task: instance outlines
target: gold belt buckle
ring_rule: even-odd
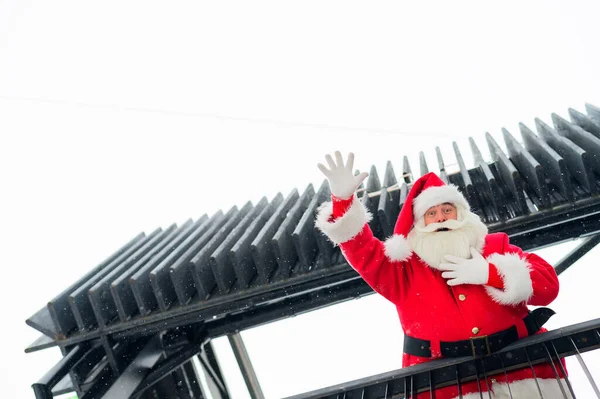
[[[474,357],[478,357],[476,347],[476,341],[479,340],[483,340],[485,344],[485,348],[487,352],[487,353],[482,356],[488,356],[492,354],[488,338],[488,334],[483,336],[477,337],[471,337],[470,340],[471,345],[472,353]]]

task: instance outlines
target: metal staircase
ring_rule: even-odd
[[[37,398],[49,398],[60,393],[75,391],[80,398],[118,398],[122,397],[205,398],[197,373],[205,373],[213,398],[228,398],[229,394],[210,340],[228,334],[252,396],[260,397],[260,389],[238,331],[372,293],[371,289],[345,261],[339,252],[314,226],[315,213],[320,204],[329,199],[329,188],[325,180],[318,188],[312,186],[268,199],[189,220],[180,226],[173,225],[134,237],[103,262],[52,299],[25,322],[43,334],[25,350],[29,352],[59,346],[64,358],[33,387]],[[488,133],[483,140],[491,155],[491,162],[485,161],[478,143],[471,137],[469,144],[475,166],[467,169],[461,148],[454,142],[454,160],[444,159],[438,147],[435,162],[428,162],[420,152],[418,173],[414,173],[405,155],[401,173],[396,173],[389,160],[381,178],[373,166],[369,178],[358,194],[365,206],[376,216],[370,223],[376,236],[383,239],[390,235],[412,182],[429,171],[436,171],[444,181],[457,185],[491,231],[506,231],[513,243],[528,251],[577,238],[585,238],[580,246],[555,266],[561,273],[600,241],[600,108],[587,104],[585,114],[569,108],[569,121],[552,114],[552,127],[536,118],[534,130],[520,123],[519,134],[502,129],[505,149]],[[449,161],[458,165],[458,171],[449,172],[445,165]],[[191,360],[198,358],[200,371]]]

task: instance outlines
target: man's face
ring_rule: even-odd
[[[424,218],[425,226],[426,226],[432,223],[441,223],[447,220],[457,220],[457,209],[453,204],[449,203],[445,203],[429,208],[425,213]]]
[[[481,249],[484,245],[487,229],[478,216],[466,209],[457,207],[450,203],[444,203],[430,208],[423,216],[416,221],[414,226],[407,236],[409,246],[425,263],[434,268],[438,268],[445,260],[445,255],[451,255],[466,259],[470,258],[471,248]]]

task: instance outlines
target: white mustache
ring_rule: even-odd
[[[460,221],[451,219],[441,223],[432,223],[426,226],[422,227],[415,226],[414,228],[419,232],[424,233],[429,233],[434,232],[440,229],[444,229],[445,228],[451,230],[455,230],[459,229],[465,225],[465,221]]]

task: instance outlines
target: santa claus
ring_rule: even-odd
[[[530,312],[526,305],[545,306],[556,298],[560,286],[554,268],[537,255],[525,252],[510,243],[505,233],[488,234],[487,228],[476,214],[472,213],[466,200],[455,186],[447,185],[435,174],[428,173],[414,182],[396,223],[393,236],[383,242],[373,236],[368,224],[372,217],[354,194],[368,173],[353,174],[354,155],[350,153],[345,164],[340,152],[335,152],[335,160],[329,155],[325,156],[328,166],[317,165],[328,179],[333,200],[322,205],[317,216],[316,225],[335,245],[339,245],[346,260],[374,290],[395,304],[405,336],[404,343],[403,366],[410,366],[443,357],[486,356],[524,337],[546,331],[542,326],[553,313],[549,308],[539,308]],[[564,380],[560,377],[561,389],[551,363],[492,376],[480,385],[486,397],[519,399],[540,397],[539,392],[547,399],[571,397]],[[462,398],[480,398],[477,381],[462,384]],[[458,387],[447,387],[436,390],[436,399],[459,398]]]

